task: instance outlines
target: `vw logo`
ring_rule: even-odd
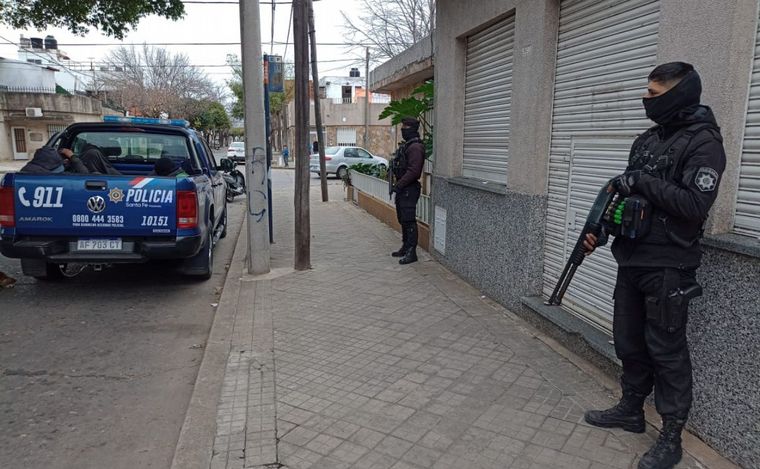
[[[91,212],[95,213],[99,213],[103,211],[106,207],[106,203],[103,197],[99,196],[93,196],[88,199],[87,203],[87,207]]]

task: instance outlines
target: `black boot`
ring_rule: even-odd
[[[619,403],[610,409],[602,410],[590,410],[585,413],[585,421],[590,424],[598,427],[609,428],[621,428],[626,431],[636,433],[645,433],[645,423],[643,405],[646,396],[633,393],[624,393]]]
[[[643,456],[639,462],[638,469],[671,469],[682,459],[681,433],[685,424],[685,419],[679,419],[672,417],[663,417],[663,428],[656,442]]]
[[[408,244],[408,230],[402,225],[401,231],[402,237],[402,247],[397,251],[391,253],[392,257],[403,257],[406,253],[409,247]]]
[[[404,265],[409,264],[415,262],[419,261],[418,260],[416,253],[416,248],[412,247],[407,250],[403,257],[399,260],[399,264]]]

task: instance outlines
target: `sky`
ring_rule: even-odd
[[[185,17],[175,22],[154,16],[145,18],[120,42],[127,43],[207,43],[226,42],[238,43],[240,38],[239,6],[235,4],[185,4]],[[363,51],[351,51],[345,46],[320,45],[323,43],[345,43],[342,11],[355,20],[360,13],[359,4],[356,0],[315,0],[314,5],[320,76],[347,76],[351,67],[358,67],[364,77]],[[77,36],[62,28],[52,28],[42,31],[29,30],[21,31],[0,24],[0,57],[17,59],[17,46],[8,44],[6,40],[18,43],[21,33],[28,37],[43,37],[51,33],[58,40],[59,46],[74,61],[97,62],[117,46],[86,46],[81,44],[120,44],[117,40],[93,31],[84,36]],[[291,19],[291,4],[276,4],[274,14],[274,29],[272,25],[272,5],[260,4],[263,52],[282,56],[285,62],[293,62],[293,31],[288,37],[288,26]],[[217,65],[202,68],[215,83],[224,84],[231,76],[230,68],[224,66],[227,54],[241,54],[239,45],[173,45],[164,47],[174,52],[182,52],[188,55],[192,64],[200,66]],[[275,44],[270,50],[273,28]],[[285,41],[292,43],[286,46]]]

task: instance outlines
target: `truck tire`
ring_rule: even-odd
[[[49,263],[42,259],[35,259],[21,258],[21,268],[24,275],[31,276],[42,281],[57,281],[62,280],[64,276],[60,268],[58,263]]]
[[[213,230],[209,230],[209,234],[200,251],[194,256],[185,260],[181,271],[186,275],[201,280],[206,280],[210,279],[213,273]]]
[[[225,238],[227,234],[228,221],[227,208],[225,205],[221,221],[222,225],[222,230],[220,235],[220,239]]]

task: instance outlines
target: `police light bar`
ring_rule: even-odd
[[[140,125],[169,125],[190,128],[190,123],[183,119],[163,119],[157,118],[135,117],[126,117],[115,115],[106,115],[103,119],[104,122],[135,124]]]

